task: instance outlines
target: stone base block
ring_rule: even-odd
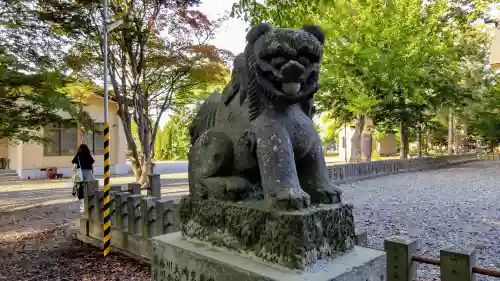
[[[111,233],[111,245],[112,243],[113,247],[117,247],[123,249],[128,249],[128,238],[129,234],[127,232],[118,230],[112,228]]]
[[[81,234],[86,236],[89,235],[89,221],[86,219],[80,219],[80,224],[79,231]]]
[[[91,236],[94,238],[102,240],[104,239],[104,229],[103,223],[99,222],[95,222],[97,221],[91,219],[89,222],[89,236]]]
[[[139,256],[141,256],[145,258],[151,257],[152,248],[151,247],[151,243],[149,240],[143,239],[141,235],[136,235],[128,234],[127,241],[127,248],[124,248],[128,251],[134,253]]]
[[[152,238],[153,249],[152,268],[153,281],[164,281],[171,280],[188,281],[192,280],[217,281],[332,281],[385,281],[386,257],[384,252],[356,246],[350,251],[332,260],[325,260],[319,261],[306,270],[301,271],[264,263],[251,257],[213,247],[207,244],[189,241],[178,232]]]
[[[307,209],[287,211],[268,208],[265,202],[246,203],[210,200],[193,201],[188,197],[182,199],[180,206],[181,231],[184,236],[207,242],[216,246],[255,256],[268,262],[293,269],[303,269],[319,260],[334,258],[353,248],[355,243],[355,233],[352,209],[352,204],[329,204],[314,206]]]

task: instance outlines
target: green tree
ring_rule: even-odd
[[[423,125],[439,107],[457,107],[471,92],[464,86],[461,76],[466,68],[462,62],[468,60],[477,62],[482,60],[481,56],[484,49],[484,36],[470,22],[478,18],[485,1],[474,1],[467,9],[450,1],[442,0],[429,2],[410,0],[375,1],[284,1],[265,1],[264,5],[252,1],[242,0],[234,6],[234,15],[242,17],[253,23],[267,21],[279,27],[299,27],[303,22],[319,24],[326,31],[327,41],[325,45],[320,82],[323,86],[317,98],[321,109],[333,111],[332,116],[346,120],[356,120],[356,132],[351,140],[352,144],[351,161],[359,161],[361,133],[365,116],[373,117],[378,124],[387,127],[399,127],[401,143],[400,156],[406,159],[411,127],[422,128],[415,132],[421,134]]]
[[[183,160],[187,159],[189,148],[189,133],[188,126],[191,122],[196,112],[196,108],[186,106],[178,109],[171,115],[169,120],[157,137],[157,144],[155,148],[157,157],[156,160]]]
[[[230,53],[207,44],[220,24],[221,20],[214,22],[198,11],[190,9],[199,0],[134,0],[126,1],[110,0],[108,12],[110,16],[109,22],[117,22],[118,26],[108,34],[109,44],[109,80],[113,89],[111,93],[118,103],[118,115],[123,123],[133,169],[138,182],[145,183],[146,175],[150,173],[155,155],[155,144],[160,119],[166,111],[172,108],[177,94],[187,92],[191,89],[224,81],[228,71],[226,63],[231,57]],[[71,48],[64,59],[67,65],[78,78],[89,80],[101,77],[103,52],[102,29],[103,16],[101,0],[37,0],[35,8],[40,19],[51,26],[52,31],[69,40]],[[132,126],[133,121],[137,126],[138,142],[134,141]]]
[[[492,71],[488,75],[488,76],[482,96],[475,100],[475,104],[470,107],[469,109],[467,122],[469,123],[470,130],[469,130],[476,141],[476,145],[484,145],[490,150],[500,145],[500,110],[498,106],[500,103],[500,73]]]
[[[43,127],[54,123],[62,123],[66,126],[73,126],[78,124],[83,127],[88,128],[91,122],[87,114],[77,111],[81,103],[67,90],[78,82],[70,77],[60,70],[60,48],[56,45],[63,44],[63,40],[51,36],[50,26],[39,22],[30,7],[30,1],[13,0],[0,2],[0,138],[6,138],[13,142],[18,141],[45,143],[49,140],[39,133]],[[54,55],[49,57],[48,52]]]
[[[68,126],[75,125],[75,121],[78,114],[76,110],[76,105],[61,89],[66,83],[65,78],[62,74],[55,72],[48,72],[32,74],[27,74],[20,69],[11,68],[15,65],[12,57],[0,55],[0,138],[5,138],[11,141],[22,141],[27,142],[32,141],[43,143],[47,141],[39,132],[45,126],[63,121]],[[74,118],[61,118],[65,114]]]

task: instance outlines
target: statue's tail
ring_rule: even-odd
[[[206,131],[212,128],[215,124],[217,111],[221,100],[221,94],[214,92],[208,98],[201,106],[197,114],[192,122],[189,127],[190,142],[192,146],[200,136]]]

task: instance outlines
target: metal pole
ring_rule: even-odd
[[[110,170],[109,151],[110,153],[109,144],[109,134],[108,111],[108,33],[108,18],[107,11],[108,5],[107,0],[103,0],[103,45],[104,67],[103,71],[104,89],[104,193],[103,200],[104,206],[103,215],[104,223],[103,227],[104,233],[104,249],[103,249],[105,258],[110,253],[111,247],[110,238],[111,240],[110,205]]]

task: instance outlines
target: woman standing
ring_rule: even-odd
[[[92,156],[88,147],[86,144],[81,144],[78,149],[77,153],[72,161],[73,167],[74,182],[73,195],[77,195],[80,202],[80,211],[82,214],[84,208],[82,198],[83,200],[83,192],[81,184],[82,181],[89,181],[94,179],[93,172],[93,165],[95,161]],[[81,176],[84,178],[75,178],[75,172],[79,169],[82,171]]]

